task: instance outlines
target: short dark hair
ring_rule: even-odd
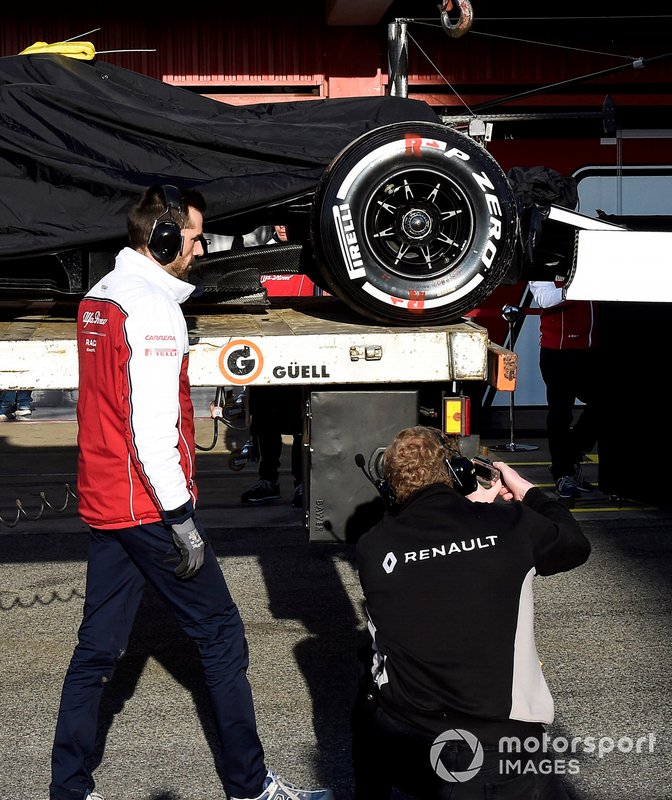
[[[155,221],[166,213],[166,200],[162,186],[157,183],[145,189],[140,197],[129,210],[127,224],[129,243],[134,250],[143,250],[147,245]],[[206,203],[202,194],[194,189],[178,190],[180,191],[181,207],[188,213],[185,215],[171,211],[166,219],[172,219],[183,229],[189,226],[188,209],[193,208],[202,213],[206,211]]]
[[[457,438],[453,436],[446,436],[437,429],[421,426],[417,426],[400,430],[384,453],[384,475],[398,503],[403,503],[413,493],[432,484],[442,483],[452,487],[454,483],[452,475],[445,462],[460,454]]]

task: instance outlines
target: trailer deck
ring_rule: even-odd
[[[467,320],[443,326],[387,327],[356,318],[334,297],[276,299],[267,307],[218,306],[214,307],[184,306],[191,344],[189,376],[193,386],[245,385],[297,385],[386,384],[485,380],[500,389],[514,388],[516,360],[514,353],[489,342],[487,329]],[[5,389],[74,389],[78,382],[75,307],[54,303],[4,305],[0,319],[0,385]]]

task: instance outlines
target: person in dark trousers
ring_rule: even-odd
[[[249,505],[260,504],[280,498],[279,472],[283,445],[283,434],[292,435],[291,458],[291,471],[293,479],[292,507],[303,508],[302,439],[302,390],[300,386],[249,387],[250,432],[256,442],[259,457],[258,480],[241,495],[241,502]]]
[[[302,391],[300,386],[279,386],[275,387],[249,387],[249,409],[251,420],[250,432],[256,443],[259,459],[258,480],[241,495],[241,502],[248,505],[260,504],[280,499],[279,473],[283,444],[282,434],[292,435],[291,460],[290,464],[294,487],[291,504],[295,508],[303,508],[304,489],[303,485],[302,446],[303,431],[302,406]],[[276,225],[267,244],[287,242],[287,234],[285,226]]]
[[[357,800],[389,800],[393,787],[422,800],[482,800],[487,797],[545,800],[567,799],[563,785],[539,761],[549,757],[543,750],[544,726],[554,720],[554,705],[539,662],[534,637],[533,585],[534,575],[550,575],[578,567],[587,560],[591,546],[567,508],[503,462],[494,462],[502,475],[487,488],[481,484],[466,497],[454,489],[449,463],[458,453],[457,441],[432,429],[418,426],[400,431],[384,453],[384,475],[395,505],[380,523],[362,536],[355,549],[371,639],[361,652],[362,683],[353,714],[353,758]],[[509,752],[509,736],[527,744],[519,754]]]
[[[586,454],[592,451],[598,440],[598,413],[597,409],[600,375],[595,304],[589,301],[566,301],[562,284],[546,281],[534,281],[529,283],[533,297],[540,309],[540,371],[546,387],[547,405],[547,432],[551,461],[550,468],[558,496],[565,498],[576,498],[595,488],[583,479],[582,462]],[[574,425],[575,407],[577,400],[585,403]]]
[[[96,741],[97,716],[103,689],[123,656],[146,582],[150,582],[173,612],[185,632],[197,645],[210,695],[228,793],[232,800],[329,800],[330,790],[297,790],[267,768],[257,730],[252,694],[247,677],[248,653],[242,620],[203,528],[196,516],[194,421],[188,376],[189,337],[181,306],[195,288],[186,280],[195,258],[203,254],[202,227],[205,202],[201,194],[171,186],[150,186],[128,212],[129,246],[119,252],[114,269],[89,291],[79,307],[77,329],[79,361],[78,436],[78,490],[80,515],[90,528],[86,594],[78,639],[63,685],[51,758],[50,800],[100,800],[89,765]]]

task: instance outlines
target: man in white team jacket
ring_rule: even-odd
[[[50,800],[101,800],[88,765],[94,749],[98,710],[103,688],[124,653],[146,580],[152,583],[199,649],[222,747],[221,759],[232,799],[273,800],[280,797],[301,800],[329,800],[329,790],[302,790],[289,786],[265,766],[247,674],[248,658],[243,624],[215,556],[196,517],[194,421],[187,370],[189,350],[187,326],[180,306],[195,289],[185,280],[196,257],[204,254],[202,230],[205,202],[199,193],[170,186],[151,186],[128,213],[129,246],[119,252],[114,269],[92,288],[80,305],[78,317],[79,381],[78,420],[79,469],[78,486],[80,516],[90,527],[86,599],[78,641],[64,683],[53,748]]]

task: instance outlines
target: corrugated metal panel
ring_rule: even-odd
[[[90,39],[104,60],[178,85],[199,86],[218,99],[235,98],[237,102],[252,102],[256,94],[277,99],[328,94],[330,81],[334,96],[383,93],[387,74],[387,31],[386,26],[329,28],[324,25],[321,3],[316,2],[299,11],[290,3],[281,4],[258,0],[250,10],[241,10],[240,4],[222,3],[217,10],[207,10],[207,18],[179,18],[168,13],[124,15],[117,11],[83,13],[76,18],[61,11],[4,14],[0,34],[0,55],[14,54],[38,40],[53,42],[74,37]],[[618,53],[652,56],[669,50],[669,24],[635,26],[627,21],[616,25],[558,22],[499,24],[497,29],[481,29],[478,17],[470,33],[459,39],[448,38],[438,26],[409,24],[409,93],[437,104],[460,104],[450,86],[477,102],[563,81],[629,62]],[[637,87],[636,91],[666,98],[672,84],[672,58],[648,65],[644,70],[627,72],[562,89],[555,95],[528,102],[563,105],[593,103],[598,95]],[[155,52],[106,53],[102,51],[155,49]],[[568,49],[550,46],[539,39],[567,44]],[[83,37],[85,32],[98,27],[102,29]]]
[[[36,41],[57,42],[74,37],[92,41],[102,60],[173,83],[219,86],[237,83],[252,85],[300,85],[319,86],[323,83],[322,30],[321,8],[292,15],[280,10],[260,16],[238,13],[209,11],[207,20],[177,21],[168,13],[160,16],[139,15],[129,19],[119,15],[82,15],[75,20],[40,14],[4,18],[0,35],[0,55],[13,55]],[[147,49],[156,52],[108,53],[104,51],[129,51]],[[97,27],[102,29],[83,38],[80,34]]]
[[[466,35],[459,39],[451,39],[439,28],[408,24],[409,44],[409,84],[449,83],[459,87],[480,86],[514,91],[532,86],[553,84],[620,66],[631,64],[634,57],[652,57],[670,52],[671,19],[665,25],[641,24],[637,27],[625,19],[618,25],[611,23],[606,31],[604,22],[561,24],[551,21],[525,26],[521,23],[489,29],[492,33],[479,30],[477,25]],[[672,78],[672,58],[646,65],[645,73],[631,69],[611,76],[596,79],[595,83],[604,86],[647,82],[651,84],[669,83]]]

